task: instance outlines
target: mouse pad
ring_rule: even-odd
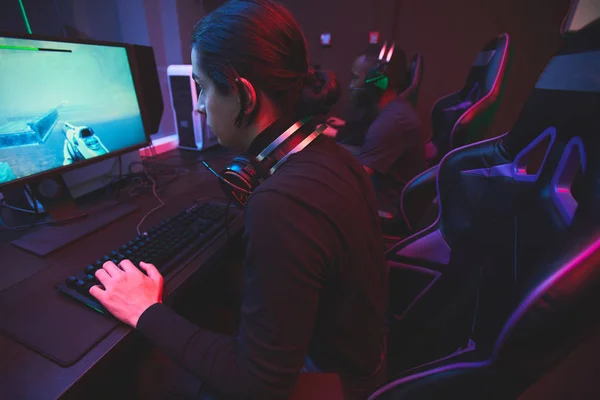
[[[0,330],[20,343],[62,366],[66,367],[75,363],[80,359],[117,326],[118,322],[111,316],[104,315],[94,311],[56,292],[54,288],[58,274],[56,268],[46,268],[25,280],[0,293]]]

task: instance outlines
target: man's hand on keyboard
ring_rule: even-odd
[[[123,260],[117,265],[110,261],[103,264],[103,267],[96,271],[95,276],[104,287],[94,286],[90,289],[89,293],[100,301],[102,305],[118,319],[135,328],[140,317],[145,310],[154,304],[162,302],[163,278],[154,265],[142,262],[140,264],[140,268],[145,271],[147,275],[143,274],[130,260]]]

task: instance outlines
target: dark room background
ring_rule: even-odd
[[[410,57],[419,51],[424,57],[425,70],[418,108],[427,136],[430,128],[429,113],[436,99],[460,88],[475,57],[485,43],[497,35],[505,32],[509,34],[512,47],[512,60],[503,98],[490,133],[494,136],[509,130],[543,68],[560,44],[559,28],[570,4],[570,0],[371,0],[279,0],[292,11],[304,29],[310,48],[311,62],[336,73],[344,89],[349,85],[351,62],[367,47],[369,31],[380,31],[381,41],[393,39]],[[166,87],[166,69],[169,64],[189,63],[189,38],[192,27],[197,20],[224,2],[217,0],[23,0],[33,33],[49,35],[78,35],[100,40],[119,41],[154,46],[166,107],[159,133],[167,134],[175,131]],[[18,0],[1,0],[0,31],[26,32],[19,6]],[[318,40],[322,32],[330,32],[332,36],[332,48],[322,48]],[[334,113],[341,114],[346,103],[345,96],[336,107]]]

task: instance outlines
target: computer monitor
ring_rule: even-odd
[[[54,39],[32,36],[0,35],[0,187],[8,185],[30,183],[111,157],[126,153],[149,144],[149,136],[144,128],[144,106],[135,66],[126,44],[76,40]]]

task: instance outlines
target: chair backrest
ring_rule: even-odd
[[[511,131],[502,137],[450,153],[441,163],[438,179],[441,208],[440,230],[452,249],[451,263],[472,281],[464,284],[477,293],[477,303],[473,305],[474,320],[472,337],[480,347],[491,348],[499,330],[525,289],[525,283],[545,269],[545,256],[561,246],[567,236],[578,235],[588,227],[600,227],[600,21],[567,38],[564,46],[546,67]]]
[[[564,19],[560,30],[561,34],[565,36],[578,31],[599,18],[600,18],[600,4],[595,0],[571,0],[571,4],[568,12]]]
[[[553,369],[576,349],[582,347],[574,354],[581,353],[581,348],[589,349],[589,342],[595,342],[598,349],[598,329],[600,325],[600,314],[597,309],[600,299],[600,227],[596,226],[579,232],[554,253],[561,255],[547,267],[542,276],[514,310],[503,327],[487,359],[473,359],[465,352],[457,352],[445,358],[414,369],[377,390],[369,399],[428,398],[515,398]],[[597,366],[598,362],[594,360],[594,365],[587,365],[592,357],[577,358],[577,365],[568,359],[568,371],[571,376]],[[586,386],[579,393],[586,393],[586,389],[597,386],[594,382],[578,381],[569,384]],[[586,373],[587,377],[593,377],[593,373]]]
[[[437,180],[441,215],[433,226],[450,249],[447,263],[438,269],[435,284],[440,290],[427,290],[411,308],[414,315],[410,321],[426,321],[430,348],[435,346],[438,356],[451,354],[461,346],[469,345],[478,360],[491,359],[496,367],[516,377],[504,380],[507,384],[521,378],[530,383],[560,358],[571,343],[592,324],[597,323],[600,316],[594,307],[598,302],[600,234],[600,20],[567,37],[564,45],[546,67],[511,131],[503,136],[473,144],[450,152],[441,160]]]
[[[597,307],[600,302],[600,229],[596,226],[579,233],[569,239],[568,247],[562,246],[558,249],[563,252],[555,262],[550,262],[543,274],[544,278],[525,297],[504,325],[495,345],[491,361],[507,380],[520,383],[520,388],[524,389],[550,370],[580,342],[590,335],[600,323],[600,314]]]
[[[509,37],[506,33],[500,35],[489,42],[476,57],[462,89],[438,100],[432,110],[432,140],[438,151],[436,157],[438,162],[449,150],[484,139],[492,122],[506,78],[506,74],[509,58],[510,42]]]
[[[400,95],[408,101],[415,107],[417,106],[423,75],[424,70],[423,57],[421,54],[416,54],[413,58],[408,67],[408,86]]]

